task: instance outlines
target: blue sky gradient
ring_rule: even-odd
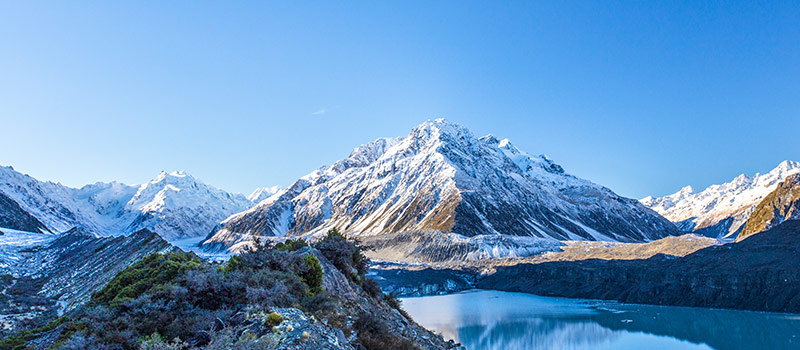
[[[110,180],[141,184],[163,170],[182,169],[220,188],[247,193],[257,186],[285,185],[316,168],[347,156],[354,147],[379,137],[404,135],[423,120],[443,117],[468,127],[479,136],[489,133],[508,139],[528,153],[545,153],[570,172],[634,198],[671,193],[688,184],[700,189],[744,173],[766,172],[785,159],[800,160],[800,6],[798,2],[675,1],[657,2],[576,1],[514,2],[419,1],[383,2],[248,2],[142,1],[70,2],[9,1],[0,3],[0,161],[43,180],[56,180],[71,186]]]

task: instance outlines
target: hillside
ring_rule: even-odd
[[[358,247],[336,232],[332,232],[311,247],[301,241],[288,241],[271,248],[264,247],[235,256],[224,264],[209,264],[191,253],[175,252],[150,255],[120,272],[103,287],[92,294],[90,303],[53,321],[0,340],[0,349],[22,346],[57,349],[111,348],[116,349],[309,349],[432,349],[464,349],[451,341],[447,341],[418,325],[403,312],[397,300],[382,293],[375,282],[365,277],[366,263]]]
[[[18,232],[7,233],[13,241],[2,240],[4,254],[1,255],[0,270],[3,274],[0,287],[6,291],[1,296],[0,318],[7,329],[13,329],[23,323],[72,310],[88,301],[92,293],[106,284],[119,272],[149,254],[174,250],[175,248],[156,234],[145,229],[128,236],[112,237],[98,237],[78,229],[74,229],[57,236]]]
[[[787,220],[795,220],[800,219],[800,174],[795,174],[788,177],[772,192],[761,201],[755,208],[753,212],[750,216],[742,231],[737,237],[738,242],[752,235],[769,229]]]

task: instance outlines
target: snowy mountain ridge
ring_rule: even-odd
[[[232,194],[208,185],[184,172],[162,172],[154,179],[141,185],[128,185],[117,182],[100,182],[75,189],[56,183],[39,181],[28,175],[21,174],[10,167],[0,167],[0,192],[17,202],[20,207],[42,222],[51,233],[58,233],[66,231],[73,227],[81,227],[87,231],[99,235],[129,234],[145,228],[155,231],[168,240],[206,235],[219,222],[231,214],[251,207],[254,203],[241,194]]]
[[[270,197],[280,191],[283,187],[277,186],[265,187],[261,187],[254,190],[251,194],[246,197],[250,202],[254,203],[258,203]]]
[[[708,236],[723,238],[735,238],[747,220],[757,204],[776,188],[783,181],[792,174],[800,173],[800,162],[786,160],[770,171],[764,174],[757,173],[752,176],[741,174],[729,182],[710,186],[699,192],[695,192],[691,186],[686,186],[676,193],[658,198],[646,197],[640,200],[642,204],[654,210],[675,223],[685,232],[698,232]]]
[[[467,128],[439,119],[418,125],[406,137],[378,139],[354,149],[347,158],[317,169],[254,207],[228,217],[204,243],[208,247],[242,248],[257,238],[308,235],[336,227],[351,235],[363,235],[430,230],[456,233],[467,237],[502,234],[517,236],[530,236],[552,240],[590,240],[645,241],[679,233],[673,225],[635,200],[620,197],[606,188],[568,174],[558,165],[545,156],[531,156],[506,141],[488,135],[477,139]]]

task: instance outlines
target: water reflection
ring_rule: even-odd
[[[599,349],[718,349],[800,349],[800,316],[710,309],[629,305],[610,302],[541,297],[527,294],[490,291],[471,291],[452,295],[403,299],[404,308],[421,324],[449,338],[455,339],[471,350],[486,349],[561,349],[568,350]]]

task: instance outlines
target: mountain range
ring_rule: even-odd
[[[208,247],[238,250],[261,238],[313,235],[335,227],[350,235],[362,236],[417,231],[456,233],[462,238],[489,235],[530,236],[548,240],[598,240],[632,242],[647,241],[681,233],[673,224],[635,200],[622,197],[607,188],[566,173],[562,167],[543,155],[533,156],[517,148],[506,139],[501,140],[491,135],[476,137],[466,128],[440,118],[417,126],[405,137],[379,139],[356,148],[347,158],[317,169],[250,209],[227,218],[203,244]]]
[[[237,251],[259,239],[273,239],[288,236],[313,236],[334,227],[367,240],[386,236],[383,242],[421,252],[420,242],[435,242],[444,250],[458,250],[460,256],[487,257],[531,255],[558,247],[550,242],[590,240],[622,242],[645,242],[689,232],[732,241],[740,234],[757,205],[789,177],[800,172],[800,163],[786,160],[766,174],[740,175],[728,183],[710,186],[699,193],[688,186],[676,193],[659,198],[647,197],[638,201],[619,196],[607,188],[572,175],[545,155],[532,155],[493,135],[476,137],[466,128],[439,118],[416,126],[406,137],[382,138],[355,148],[348,157],[303,176],[285,189],[277,186],[258,188],[248,196],[221,191],[184,172],[162,172],[142,186],[100,182],[79,188],[37,180],[10,167],[0,167],[0,227],[35,232],[62,233],[76,226],[96,235],[126,235],[147,227],[170,241],[205,236],[204,249]],[[500,239],[496,237],[520,237],[526,240]]]
[[[741,174],[729,182],[717,185],[712,185],[700,192],[696,192],[690,185],[673,194],[657,198],[649,197],[641,199],[641,203],[657,212],[675,223],[683,232],[691,232],[717,238],[728,239],[736,238],[759,203],[777,188],[779,184],[794,174],[800,173],[800,162],[796,162],[787,160],[780,163],[777,167],[765,174],[756,174],[752,176]]]
[[[170,240],[207,235],[213,227],[228,216],[253,206],[255,202],[240,194],[229,193],[208,185],[184,172],[161,172],[152,180],[141,185],[128,185],[117,182],[89,184],[78,189],[51,182],[44,182],[16,171],[10,167],[0,167],[0,219],[1,227],[38,232],[60,233],[79,226],[88,232],[99,235],[126,235],[146,228],[159,233],[164,238]],[[258,201],[273,188],[256,190],[250,197]]]

